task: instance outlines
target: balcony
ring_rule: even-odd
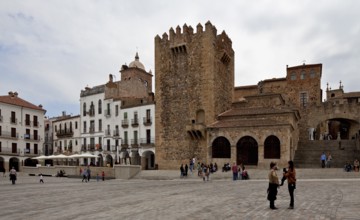
[[[10,123],[13,124],[17,124],[17,118],[11,117],[10,118]]]
[[[72,130],[73,129],[66,129],[68,130],[63,129],[62,130],[58,130],[56,133],[56,135],[58,138],[62,138],[73,137],[74,133]]]
[[[17,139],[19,138],[19,134],[18,133],[14,133],[6,131],[2,131],[1,133],[0,131],[0,137],[2,138],[13,139]]]
[[[88,113],[88,114],[90,117],[94,117],[95,115],[95,109],[91,108]]]
[[[31,126],[32,121],[29,120],[25,120],[25,126]]]
[[[91,126],[90,125],[89,132],[91,134],[95,133],[95,127]]]
[[[35,149],[25,149],[24,154],[28,156],[33,155],[31,156],[35,155],[39,155],[39,150]]]
[[[139,125],[138,118],[135,118],[131,120],[131,123],[132,127],[138,127]]]
[[[128,119],[124,119],[123,121],[122,119],[122,127],[124,128],[128,128],[129,124],[129,123]]]
[[[149,126],[152,125],[152,118],[150,117],[143,117],[143,123],[145,126]]]
[[[114,138],[115,137],[119,137],[120,135],[120,134],[119,130],[114,130],[113,133]]]
[[[111,137],[111,133],[110,129],[106,129],[105,132],[105,136],[107,137]]]
[[[0,155],[19,155],[20,153],[20,149],[18,148],[10,148],[0,147]]]
[[[37,135],[24,134],[24,138],[25,140],[36,141],[40,141],[40,137],[41,136]]]
[[[82,145],[81,150],[82,151],[95,151],[100,150],[98,151],[102,150],[102,145],[100,144],[89,144],[85,145]]]
[[[128,139],[124,139],[122,140],[121,141],[121,147],[127,148],[129,146],[129,142]]]
[[[140,145],[144,147],[154,147],[155,145],[155,138],[141,138],[140,141]]]
[[[139,140],[137,139],[131,139],[131,146],[133,147],[137,147],[139,144]]]
[[[108,109],[104,111],[105,118],[106,117],[108,117],[106,118],[111,117],[111,113],[110,109]]]

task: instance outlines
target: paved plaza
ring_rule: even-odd
[[[71,178],[44,177],[45,184],[40,184],[38,177],[21,175],[15,185],[11,185],[7,177],[0,177],[1,206],[0,219],[115,219],[360,219],[360,179],[299,179],[295,193],[295,210],[288,210],[289,197],[286,185],[280,188],[276,205],[279,210],[271,210],[266,199],[266,189],[268,184],[265,179],[258,179],[242,181],[232,181],[230,175],[228,179],[215,179],[205,183],[199,178],[164,180],[147,180],[141,179],[96,181],[92,180],[88,183],[82,183],[80,178]]]

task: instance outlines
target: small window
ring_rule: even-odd
[[[300,104],[302,107],[306,107],[307,105],[308,100],[307,93],[306,92],[302,92],[301,94],[300,92]]]
[[[296,80],[296,74],[297,73],[293,72],[291,74],[291,80]]]
[[[315,70],[313,68],[310,72],[310,78],[315,78],[316,76]]]
[[[300,79],[303,80],[306,78],[306,73],[303,69],[303,71],[301,71]]]

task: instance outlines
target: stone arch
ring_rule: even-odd
[[[12,169],[13,166],[15,170],[18,171],[19,171],[20,162],[18,158],[14,157],[13,157],[9,159],[9,170]]]
[[[29,158],[27,158],[26,160],[25,158],[24,165],[25,166],[36,167],[36,164],[38,164],[38,160]]]
[[[360,125],[357,118],[348,117],[341,115],[339,115],[335,117],[327,117],[322,118],[317,121],[316,128],[316,134],[315,139],[337,139],[346,140],[355,138],[356,134],[358,133],[360,129]]]
[[[101,154],[97,155],[100,157],[98,157],[97,166],[99,166],[103,167],[104,165],[103,155]]]
[[[5,159],[2,157],[0,157],[0,172],[6,171],[5,170]]]
[[[212,158],[231,158],[231,147],[230,143],[228,139],[222,136],[218,137],[212,142],[211,150],[212,148]]]
[[[281,154],[280,139],[273,135],[269,135],[265,140],[264,145],[264,159],[280,159]]]
[[[249,136],[243,136],[237,143],[237,164],[252,165],[257,165],[258,163],[258,144],[256,140],[253,137]]]
[[[107,155],[106,156],[105,160],[106,166],[108,166],[112,167],[113,165],[113,159],[111,155],[109,154]]]
[[[141,162],[143,169],[147,170],[151,169],[155,169],[155,156],[154,152],[150,150],[147,150],[142,153],[142,160]]]

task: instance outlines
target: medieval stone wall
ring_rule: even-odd
[[[156,135],[156,162],[160,169],[167,169],[178,168],[179,164],[183,162],[188,162],[189,159],[195,157],[205,162],[207,157],[206,134],[200,138],[196,139],[191,138],[186,129],[189,125],[200,123],[205,126],[215,121],[217,115],[230,108],[232,99],[234,84],[234,52],[232,49],[232,43],[228,36],[224,32],[218,36],[215,28],[209,21],[205,26],[205,31],[199,23],[196,34],[191,26],[184,25],[182,33],[179,25],[176,29],[176,32],[171,28],[168,36],[165,32],[162,37],[155,36],[155,70],[156,74],[155,89],[155,99],[156,103],[155,124],[157,130]],[[204,121],[200,122],[196,121],[198,112],[204,112]]]

